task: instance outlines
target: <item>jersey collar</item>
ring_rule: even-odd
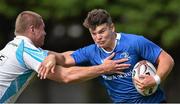
[[[112,53],[116,47],[117,45],[118,43],[119,45],[119,41],[121,37],[121,33],[115,33],[117,34],[115,42],[115,45],[112,51],[107,51],[103,48],[101,48],[104,52],[108,53]]]
[[[19,39],[23,39],[23,40],[28,42],[32,44],[34,43],[27,37],[25,36],[21,36],[19,35],[14,38]]]
[[[117,35],[116,40],[120,40],[121,36],[121,33],[116,33]]]

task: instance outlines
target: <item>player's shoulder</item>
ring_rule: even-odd
[[[97,45],[95,44],[89,44],[91,45],[87,45],[82,48],[89,49],[96,49],[97,47]]]
[[[143,40],[144,37],[141,35],[134,34],[124,33],[120,33],[121,35],[121,41],[124,41],[126,43],[133,43],[133,44],[142,40]],[[127,40],[128,40],[128,41],[127,42]]]
[[[97,45],[95,44],[89,44],[91,45],[87,45],[83,47],[78,49],[77,52],[83,52],[87,54],[91,54],[96,53],[99,49]]]
[[[143,38],[143,36],[138,34],[125,33],[120,33],[122,37],[128,38],[131,39],[138,39]]]
[[[27,50],[28,50],[41,51],[43,50],[39,50],[41,49],[37,47],[32,43],[25,41],[24,42],[24,49]]]

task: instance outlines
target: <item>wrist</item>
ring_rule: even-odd
[[[97,66],[99,73],[100,74],[105,74],[106,73],[105,66],[102,64]]]
[[[160,78],[157,74],[154,76],[153,77],[157,85],[159,85],[161,83],[161,79]]]

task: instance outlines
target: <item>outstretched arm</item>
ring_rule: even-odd
[[[49,73],[47,77],[49,79],[59,82],[67,83],[78,82],[85,81],[96,77],[106,72],[106,70],[103,70],[103,66],[99,65],[100,66],[84,67],[78,67],[76,66],[67,68],[60,66],[56,66],[55,71],[55,73]]]
[[[75,51],[69,51],[61,53],[50,51],[49,50],[49,55],[55,55],[56,63],[58,65],[67,66],[65,67],[70,66],[74,66],[75,65],[75,61],[71,56],[71,54]]]
[[[71,55],[73,52],[74,51],[69,51],[62,53],[55,52],[51,51],[50,50],[48,54],[49,54],[41,64],[39,69],[38,72],[38,77],[40,77],[40,79],[45,79],[47,75],[49,72],[54,73],[55,67],[56,64],[62,66],[66,67],[73,66],[75,65],[75,61],[71,56]]]
[[[130,66],[130,64],[123,64],[121,63],[127,61],[127,59],[114,60],[110,60],[112,57],[112,55],[106,59],[103,64],[95,66],[85,67],[81,67],[75,66],[67,68],[60,66],[56,66],[55,71],[55,73],[49,73],[47,77],[48,78],[55,81],[60,82],[68,83],[77,82],[85,81],[96,77],[102,74],[109,73],[113,73],[111,72],[117,73],[122,72],[122,71]]]

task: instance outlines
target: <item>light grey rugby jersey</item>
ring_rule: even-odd
[[[18,97],[22,91],[27,85],[32,77],[35,75],[35,71],[37,72],[40,64],[48,54],[48,51],[43,50],[40,48],[36,48],[33,44],[31,40],[26,37],[22,36],[17,36],[13,39],[15,40],[10,41],[0,52],[0,103],[7,102],[14,102]]]

